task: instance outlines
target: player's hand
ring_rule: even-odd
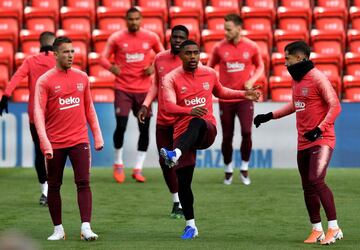
[[[101,145],[95,145],[95,150],[97,151],[101,151],[103,149],[104,145],[103,144]]]
[[[256,90],[262,87],[260,86],[255,86],[250,89],[246,89],[245,92],[245,98],[249,99],[247,100],[258,101],[259,97],[260,97],[260,93],[257,91]]]
[[[121,71],[119,66],[115,65],[112,65],[110,69],[109,69],[111,73],[112,73],[117,76],[119,76]]]
[[[52,159],[53,157],[53,151],[51,150],[46,150],[44,154],[46,159]]]
[[[201,107],[193,107],[190,113],[190,115],[194,116],[198,116],[200,117],[206,115],[208,112],[207,108]]]
[[[254,124],[256,127],[257,128],[262,124],[260,123],[265,123],[271,120],[272,118],[273,120],[273,114],[274,113],[270,112],[266,114],[261,114],[257,115],[254,119]]]
[[[155,66],[151,65],[150,66],[144,69],[144,74],[148,76],[153,74],[154,72],[154,67]]]
[[[145,119],[148,114],[148,108],[144,105],[142,105],[138,113],[137,112],[137,117],[139,121],[139,122],[144,124],[145,123]]]
[[[304,136],[306,139],[312,142],[316,141],[320,136],[321,138],[322,133],[321,129],[318,127],[315,128],[305,133]]]
[[[4,109],[7,114],[8,112],[8,98],[9,100],[8,96],[4,95],[3,95],[0,102],[0,116],[2,116]]]
[[[246,91],[247,90],[251,90],[252,89],[254,84],[253,83],[252,81],[246,81],[244,85]]]

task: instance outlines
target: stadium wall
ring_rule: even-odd
[[[296,168],[296,142],[295,114],[282,119],[264,124],[258,129],[253,128],[253,149],[249,167],[258,168]],[[33,145],[29,129],[26,103],[10,103],[9,108],[11,112],[0,118],[0,167],[32,167],[34,162]],[[331,167],[359,167],[360,157],[360,131],[357,126],[360,122],[359,103],[342,103],[342,112],[336,123],[337,143],[331,163]],[[113,103],[96,103],[95,105],[105,141],[104,151],[98,152],[92,151],[92,164],[96,167],[110,167],[113,162],[113,147],[112,138],[115,124]],[[197,167],[204,168],[223,168],[221,149],[221,127],[218,121],[218,135],[212,147],[206,150],[198,151],[197,158]],[[126,166],[132,167],[134,163],[138,136],[137,122],[134,116],[130,116],[124,142],[124,160]],[[151,122],[150,144],[148,153],[145,163],[145,167],[158,167],[155,139],[155,118]],[[233,142],[234,148],[234,162],[236,167],[240,167],[241,159],[239,150],[240,146],[240,133],[239,122],[236,120],[235,133]],[[285,103],[255,103],[255,114],[268,112],[276,109]],[[214,104],[214,111],[218,119],[218,105]],[[153,106],[153,113],[156,117],[156,102]]]

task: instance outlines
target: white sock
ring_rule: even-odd
[[[328,228],[334,229],[338,229],[339,227],[337,221],[338,220],[330,220],[332,221],[328,221]]]
[[[54,226],[54,231],[57,232],[63,232],[64,230],[63,225],[61,224],[59,225]]]
[[[319,223],[312,224],[312,228],[317,231],[323,231],[322,225],[320,221]]]
[[[48,190],[48,184],[46,180],[45,183],[41,184],[40,185],[42,194],[46,196],[47,198]]]
[[[115,147],[114,163],[117,164],[123,164],[123,148],[117,149]]]
[[[174,149],[174,150],[176,154],[174,161],[176,161],[181,157],[182,153],[180,149],[178,148]]]
[[[242,161],[242,163],[240,169],[242,171],[248,171],[249,166],[249,162],[247,161]]]
[[[228,163],[230,164],[225,164],[224,167],[224,172],[227,173],[233,173],[233,162]]]
[[[176,193],[172,193],[172,199],[174,203],[177,202],[179,202],[179,197],[177,191]]]
[[[146,157],[147,152],[145,151],[138,151],[136,157],[136,161],[134,169],[139,169],[140,171],[143,167],[144,162]]]
[[[195,220],[193,219],[188,220],[186,222],[186,226],[190,226],[194,228],[196,228],[195,224]]]
[[[91,227],[90,228],[90,223],[88,222],[83,222],[81,226],[81,230],[90,229]]]

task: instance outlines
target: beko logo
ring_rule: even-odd
[[[72,108],[78,106],[79,106],[80,102],[80,98],[78,97],[69,97],[65,99],[61,98],[59,98],[59,103],[61,106],[68,105],[64,107],[62,107],[59,109],[62,110]]]
[[[126,53],[126,62],[129,63],[135,62],[139,62],[144,60],[144,54],[142,53],[133,53],[135,54]]]
[[[228,72],[234,72],[243,71],[245,67],[246,66],[242,63],[236,62],[228,62],[226,63],[227,71]]]
[[[193,99],[189,100],[185,99],[185,101],[184,99],[185,105],[190,106],[204,106],[206,102],[206,98],[205,97],[199,98],[200,97],[196,97]]]
[[[305,102],[297,101],[296,100],[294,104],[295,106],[296,112],[305,110],[305,106],[306,106]]]

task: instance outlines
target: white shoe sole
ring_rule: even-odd
[[[98,236],[96,235],[88,237],[85,237],[82,233],[80,239],[86,241],[94,241],[98,239]]]
[[[245,185],[250,185],[251,184],[251,180],[250,177],[245,177],[241,174],[240,173],[240,178],[241,182]]]
[[[231,185],[232,183],[233,177],[228,178],[230,179],[224,179],[223,183],[226,185]]]

